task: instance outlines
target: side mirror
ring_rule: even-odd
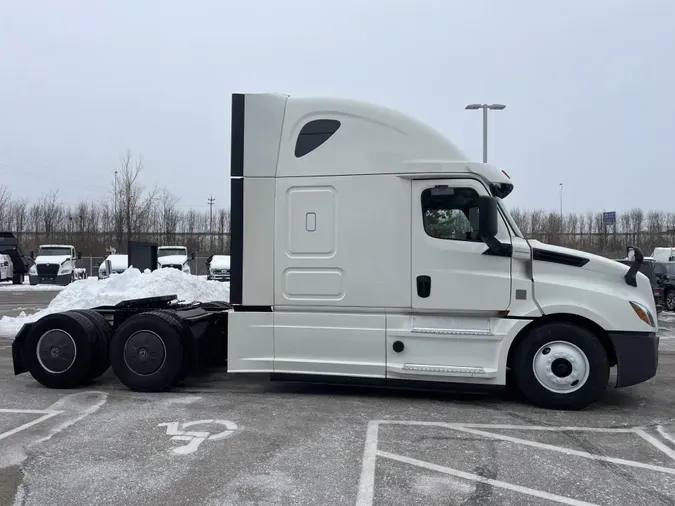
[[[488,242],[488,240],[496,237],[498,233],[498,213],[496,200],[490,196],[479,196],[479,235],[484,241]]]
[[[81,260],[82,257],[81,252],[77,252],[77,259],[80,260]]]
[[[34,256],[34,252],[32,249],[30,252],[30,258],[32,259],[36,258]]]
[[[195,258],[195,252],[193,252],[195,251],[191,252],[191,259],[194,260]]]
[[[479,236],[489,248],[488,253],[493,255],[502,256],[511,256],[511,244],[502,244],[497,238],[499,227],[499,216],[496,198],[489,196],[479,196]]]

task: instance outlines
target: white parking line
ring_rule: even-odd
[[[663,429],[662,425],[658,425],[657,427],[657,431],[663,438],[667,440],[673,444],[675,444],[675,439],[671,436]]]
[[[502,424],[471,424],[436,422],[373,420],[368,423],[356,506],[371,506],[373,502],[376,461],[380,457],[439,472],[448,475],[505,489],[556,502],[576,506],[593,504],[587,502],[493,479],[486,478],[479,475],[384,451],[378,449],[379,425],[402,425],[426,427],[439,427],[483,437],[489,440],[497,440],[599,461],[609,462],[635,468],[639,468],[675,476],[675,468],[656,465],[581,451],[566,447],[553,445],[480,429],[564,432],[583,432],[613,434],[634,434],[642,439],[675,461],[675,451],[641,427],[625,428],[578,427],[562,426],[537,426]],[[675,442],[659,425],[656,431],[670,442]]]
[[[462,471],[415,459],[382,451],[377,451],[377,455],[382,457],[449,475],[468,480],[487,484],[496,487],[521,493],[523,494],[548,500],[562,504],[566,504],[574,506],[600,506],[596,504],[578,500],[571,498],[533,489],[501,481],[483,477],[479,475]]]
[[[7,438],[21,431],[31,427],[62,413],[64,411],[46,410],[30,410],[8,409],[0,409],[0,413],[25,414],[42,414],[43,416],[22,425],[6,432],[0,434],[0,440]]]

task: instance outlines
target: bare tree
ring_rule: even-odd
[[[133,238],[140,230],[142,222],[148,218],[157,194],[157,188],[147,191],[139,180],[139,176],[143,169],[143,160],[141,156],[134,164],[131,151],[127,150],[120,160],[119,177],[117,185],[117,199],[118,213],[116,217],[116,228],[119,244],[123,241],[123,231],[127,241]]]
[[[11,195],[8,189],[4,186],[0,184],[0,228],[10,228],[9,220],[11,199]]]
[[[27,199],[20,199],[12,202],[9,207],[11,219],[10,228],[18,233],[22,232],[26,229],[28,218],[28,203]]]
[[[40,217],[42,221],[46,238],[50,238],[56,226],[61,221],[63,209],[59,201],[58,190],[50,190],[47,194],[43,194],[39,199],[40,213]]]

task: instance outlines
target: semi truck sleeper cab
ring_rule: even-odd
[[[657,312],[648,279],[638,271],[643,255],[636,247],[635,261],[630,267],[603,257],[526,239],[514,221],[505,202],[515,186],[509,174],[495,165],[471,162],[451,141],[429,126],[399,112],[368,103],[338,98],[298,98],[277,94],[236,94],[232,95],[230,302],[184,305],[169,302],[127,301],[120,307],[95,308],[87,313],[89,320],[107,321],[103,348],[111,356],[82,361],[109,363],[126,386],[143,391],[169,388],[216,345],[229,373],[265,373],[277,379],[343,381],[346,377],[384,386],[441,386],[454,383],[488,386],[504,386],[509,369],[518,387],[532,403],[549,408],[580,409],[596,401],[608,385],[610,368],[617,367],[616,387],[634,385],[655,376],[658,363]],[[13,345],[16,373],[28,371],[44,384],[63,383],[60,371],[47,371],[35,357],[48,353],[42,334],[47,334],[70,350],[87,324],[60,323],[55,316],[53,322],[25,325]],[[152,334],[143,355],[153,350],[173,359],[141,368],[142,358],[126,356],[141,347],[134,340],[142,330]]]

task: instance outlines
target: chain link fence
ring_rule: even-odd
[[[87,270],[88,277],[89,276],[97,277],[99,267],[107,257],[99,256],[86,256],[83,254],[81,259],[76,261],[77,268],[83,268]],[[191,270],[191,274],[196,275],[207,275],[206,263],[209,256],[196,256],[194,260],[189,258],[188,263]]]

